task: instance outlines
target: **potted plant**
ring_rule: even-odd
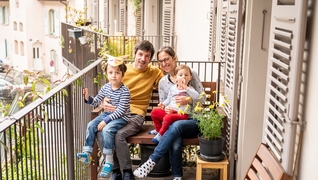
[[[218,157],[222,155],[223,146],[225,141],[225,138],[222,133],[222,129],[224,126],[223,120],[225,117],[222,106],[226,106],[224,103],[228,103],[227,97],[223,96],[224,101],[220,108],[219,102],[213,102],[207,107],[203,106],[200,102],[198,102],[192,113],[193,118],[197,120],[197,122],[200,132],[198,136],[200,149],[200,154],[207,157]],[[210,96],[204,93],[200,95],[202,99]],[[216,94],[216,91],[213,91],[213,94]]]
[[[85,17],[87,13],[87,7],[84,7],[83,10],[79,10],[75,8],[73,8],[69,6],[65,7],[67,8],[66,11],[67,9],[67,13],[65,17],[65,18],[70,20],[71,23],[75,23],[76,26],[87,26],[91,24],[91,22],[86,18]]]

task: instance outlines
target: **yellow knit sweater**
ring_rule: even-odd
[[[136,114],[144,116],[146,115],[146,110],[149,104],[149,102],[151,98],[151,94],[153,89],[157,89],[159,81],[163,75],[160,69],[154,66],[150,65],[148,65],[146,69],[142,70],[137,69],[133,67],[131,63],[125,65],[127,65],[127,70],[122,81],[129,88],[131,96],[130,107],[131,112],[132,114]]]

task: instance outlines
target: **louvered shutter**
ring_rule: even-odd
[[[143,14],[143,2],[140,3],[140,8],[135,11],[135,21],[136,25],[135,23],[136,29],[136,36],[143,36],[143,18],[142,20]]]
[[[3,12],[3,8],[4,7],[0,6],[0,24],[3,24],[4,22]]]
[[[92,24],[97,26],[98,28],[99,26],[99,22],[98,13],[99,1],[98,0],[94,0],[93,7],[93,19]]]
[[[174,0],[163,0],[163,16],[162,21],[163,19],[162,25],[163,23],[162,30],[161,30],[163,37],[164,35],[163,41],[161,44],[165,45],[166,44],[170,45],[173,44],[173,40],[172,37],[174,34]]]
[[[54,35],[56,36],[60,36],[60,11],[59,10],[55,10],[54,12],[55,24]]]
[[[239,79],[239,70],[241,59],[242,48],[241,47],[242,39],[241,35],[242,27],[242,5],[243,0],[239,0],[237,1],[221,1],[222,9],[220,16],[219,14],[221,24],[220,53],[220,60],[226,62],[225,66],[223,69],[225,75],[223,80],[224,84],[224,95],[226,95],[229,102],[224,109],[227,116],[227,134],[226,145],[228,149],[229,157],[229,170],[230,174],[229,179],[234,179],[235,161],[237,135],[239,111],[238,108],[238,93],[240,84]]]
[[[123,33],[125,35],[127,34],[126,27],[127,17],[126,4],[127,4],[126,0],[120,0],[120,3],[119,8],[120,6],[119,13],[119,31]]]
[[[108,0],[104,0],[104,4],[103,9],[104,13],[103,26],[103,31],[107,34],[109,34],[109,8],[108,10],[109,6],[108,4],[109,4]]]
[[[209,21],[209,47],[208,51],[209,60],[214,61],[215,58],[214,58],[216,51],[215,53],[216,33],[216,28],[217,22],[216,24],[217,17],[216,19],[217,0],[210,0],[210,4]]]
[[[265,102],[263,134],[263,142],[269,145],[271,149],[286,171],[290,174],[292,174],[295,147],[296,125],[299,103],[301,74],[304,48],[306,20],[307,8],[307,1],[299,0],[289,1],[289,4],[282,4],[277,0],[273,0],[272,7],[270,37],[267,76],[267,81]]]
[[[44,25],[45,35],[49,35],[49,12],[46,8],[44,11]]]
[[[8,7],[5,6],[4,9],[4,18],[5,16],[4,20],[4,24],[9,24],[9,14]]]

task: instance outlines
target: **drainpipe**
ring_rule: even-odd
[[[67,13],[68,15],[68,10],[67,5],[68,7],[68,1],[70,0],[66,0],[66,3],[61,0],[59,2],[65,5],[66,19],[66,23],[68,23],[68,18]]]

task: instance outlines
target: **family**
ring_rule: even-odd
[[[145,40],[138,43],[134,49],[134,61],[125,65],[122,60],[118,58],[109,58],[104,69],[107,75],[109,82],[103,86],[95,97],[90,96],[88,89],[84,87],[83,92],[85,103],[95,106],[101,102],[105,111],[87,124],[86,136],[82,153],[77,153],[78,160],[84,163],[88,164],[92,150],[95,137],[102,139],[103,143],[98,146],[103,147],[102,152],[105,156],[105,163],[99,176],[105,177],[112,171],[110,180],[134,180],[135,176],[139,178],[146,177],[151,171],[165,153],[169,152],[171,164],[171,170],[174,180],[181,180],[183,175],[182,164],[182,148],[183,138],[189,138],[196,137],[199,131],[196,120],[192,119],[190,115],[177,112],[181,109],[183,113],[184,110],[191,109],[193,104],[203,100],[198,98],[204,90],[197,73],[185,65],[177,66],[177,56],[173,48],[166,46],[162,47],[157,53],[157,61],[164,70],[166,74],[165,76],[158,67],[150,65],[155,52],[153,45],[148,41]],[[139,132],[145,119],[146,112],[153,88],[158,89],[160,102],[157,108],[152,110],[151,115],[156,128],[148,133],[157,135],[151,140],[157,145],[153,153],[148,160],[133,172],[128,146],[126,138]]]

